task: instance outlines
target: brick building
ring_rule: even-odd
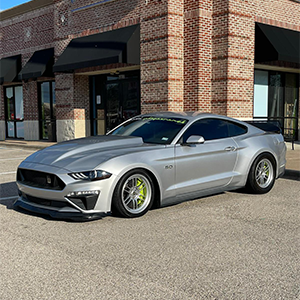
[[[49,139],[58,141],[92,135],[102,134],[124,120],[136,114],[154,111],[205,111],[243,119],[259,119],[274,118],[280,120],[286,135],[295,135],[299,140],[299,126],[300,4],[297,0],[89,0],[33,0],[22,5],[1,12],[0,35],[1,46],[0,53],[0,140],[11,138],[23,138],[27,140]]]

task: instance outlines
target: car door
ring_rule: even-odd
[[[197,192],[203,190],[222,187],[228,184],[233,176],[233,173],[237,158],[236,145],[235,141],[228,135],[228,124],[225,120],[214,118],[208,118],[197,121],[190,126],[183,135],[180,141],[175,147],[176,189],[178,195]],[[199,135],[204,137],[205,141],[203,144],[183,145],[191,135]]]

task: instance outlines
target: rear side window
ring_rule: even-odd
[[[228,122],[228,124],[229,136],[232,137],[240,135],[247,133],[248,130],[247,127],[236,123],[230,122]]]
[[[192,135],[198,135],[203,136],[206,141],[210,140],[221,139],[241,135],[247,133],[247,127],[241,125],[230,121],[214,118],[210,118],[204,119],[198,121],[191,125],[183,135],[182,140],[184,144],[188,138]]]

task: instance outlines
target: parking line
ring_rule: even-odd
[[[33,153],[39,151],[34,149],[32,150],[27,150],[19,148],[0,148],[1,150],[12,151],[18,151],[27,152],[31,152]]]
[[[0,175],[14,174],[18,173],[15,171],[11,172],[6,172],[0,173]]]
[[[18,198],[17,194],[16,196],[1,198],[0,197],[0,201],[3,201],[10,200]]]
[[[16,160],[25,159],[25,157],[19,157],[15,158],[12,158],[0,159],[0,161],[12,160]]]

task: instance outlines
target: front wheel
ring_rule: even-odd
[[[263,194],[269,192],[272,188],[274,184],[275,180],[275,164],[274,159],[271,155],[266,153],[267,154],[262,154],[257,157],[253,163],[250,170],[248,178],[247,187],[253,192],[257,194]]]
[[[114,192],[112,200],[112,212],[117,215],[130,218],[139,217],[145,214],[151,207],[153,203],[154,197],[154,186],[152,180],[146,171],[140,169],[136,170],[133,170],[124,175],[120,180],[117,185]]]

